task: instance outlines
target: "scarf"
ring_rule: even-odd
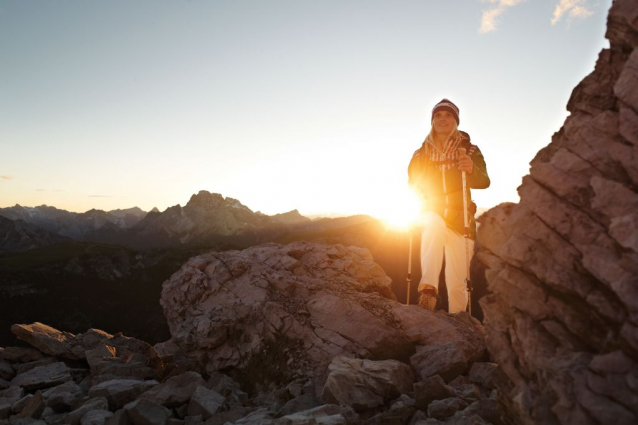
[[[428,159],[430,164],[440,170],[444,168],[447,170],[457,165],[459,155],[458,152],[458,148],[463,138],[460,132],[457,131],[446,139],[442,152],[437,148],[429,135],[426,139],[426,144],[428,151]]]

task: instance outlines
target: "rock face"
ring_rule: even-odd
[[[638,11],[634,0],[615,0],[610,11],[607,36],[611,47],[601,52],[595,70],[574,89],[567,107],[571,114],[549,145],[540,151],[531,163],[531,170],[519,188],[520,204],[502,204],[482,216],[478,239],[481,248],[476,257],[487,269],[485,276],[492,294],[482,301],[490,354],[507,375],[495,382],[514,422],[524,424],[571,424],[638,423],[638,244]]]
[[[465,359],[465,366],[450,372],[449,380],[459,374],[483,353],[485,347],[479,324],[443,314],[423,310],[415,306],[406,307],[396,302],[390,288],[390,280],[366,249],[297,242],[288,245],[266,244],[244,250],[208,254],[192,258],[164,284],[161,301],[172,335],[172,341],[201,364],[202,369],[209,373],[222,370],[262,377],[264,381],[287,381],[296,378],[316,376],[317,368],[325,369],[333,358],[340,355],[378,360],[391,359],[406,361],[417,351],[427,346],[436,351],[443,338],[450,345],[446,354]],[[419,374],[424,366],[414,360],[413,365]]]

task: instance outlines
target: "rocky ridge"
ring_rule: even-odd
[[[43,247],[70,241],[70,239],[47,231],[25,222],[22,220],[11,220],[0,215],[0,252],[21,252],[40,247]]]
[[[546,148],[540,151],[531,163],[530,173],[519,188],[520,204],[503,204],[485,213],[480,219],[478,261],[487,269],[485,276],[492,294],[483,300],[488,349],[508,377],[497,384],[512,421],[521,424],[634,424],[638,422],[638,156],[638,9],[634,0],[615,0],[609,14],[607,36],[611,47],[601,52],[594,71],[575,88],[567,106],[571,114]]]
[[[11,332],[35,348],[0,348],[0,424],[27,423],[50,424],[226,424],[502,424],[494,390],[500,371],[485,355],[484,331],[481,325],[466,314],[451,315],[398,304],[389,288],[389,279],[373,260],[366,249],[299,242],[287,245],[267,244],[240,251],[217,252],[193,257],[163,285],[162,304],[173,334],[171,340],[153,346],[136,339],[92,329],[80,335],[57,330],[43,324],[14,325]]]

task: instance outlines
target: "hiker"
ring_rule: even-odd
[[[470,188],[481,189],[489,187],[490,183],[484,159],[478,147],[470,143],[470,136],[466,133],[458,130],[459,121],[459,108],[448,99],[443,99],[433,107],[431,118],[431,130],[420,147],[413,155],[408,168],[409,185],[421,195],[423,200],[421,247],[421,263],[422,277],[418,287],[419,295],[419,306],[431,310],[435,309],[438,290],[439,278],[444,256],[446,265],[445,274],[450,313],[465,311],[468,303],[468,295],[466,285],[466,243],[468,243],[470,255],[472,255],[476,236],[476,226],[474,218],[476,211],[476,204],[471,201]],[[469,232],[468,238],[464,238],[463,190],[462,171],[466,173]],[[459,148],[465,148],[465,155],[459,152]]]

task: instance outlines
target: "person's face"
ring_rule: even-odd
[[[453,115],[449,112],[445,111],[439,111],[434,115],[433,122],[433,127],[436,133],[446,135],[450,134],[454,130],[455,126],[455,119]]]

